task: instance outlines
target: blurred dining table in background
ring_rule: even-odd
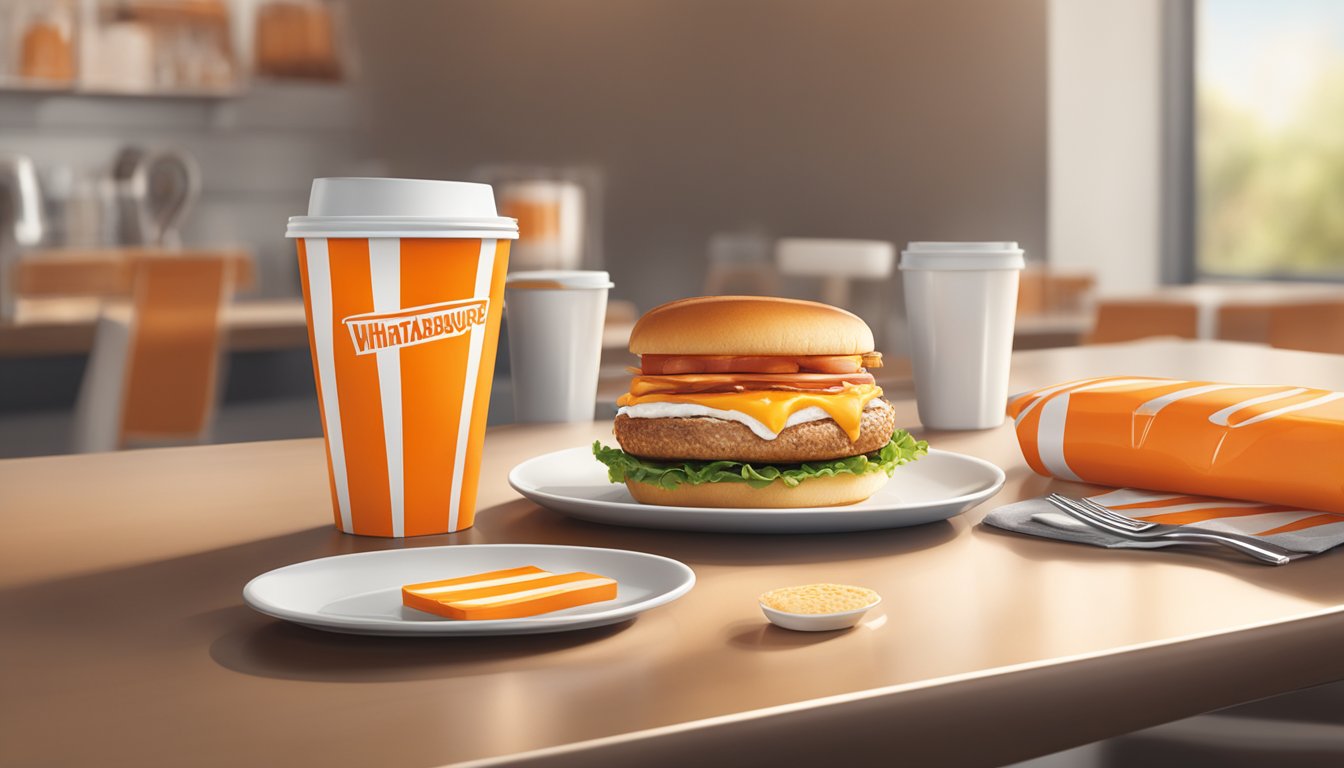
[[[1265,338],[1242,338],[1230,334],[1225,310],[1230,307],[1267,310],[1280,306],[1327,301],[1344,302],[1344,284],[1332,283],[1313,283],[1257,282],[1223,283],[1202,282],[1197,284],[1165,286],[1156,292],[1154,300],[1171,303],[1186,303],[1194,305],[1197,311],[1196,338],[1265,342]]]
[[[1332,283],[1201,282],[1196,284],[1163,286],[1149,293],[1101,299],[1096,306],[1095,323],[1085,337],[1088,343],[1107,343],[1156,336],[1252,342],[1309,351],[1344,351],[1340,344],[1324,348],[1313,345],[1310,339],[1296,338],[1302,334],[1274,334],[1275,316],[1293,313],[1301,306],[1344,306],[1344,284]],[[1332,329],[1316,327],[1317,334],[1325,334]]]
[[[22,299],[18,301],[14,318],[0,321],[0,357],[39,357],[88,353],[92,346],[102,302],[98,299],[85,297]],[[254,351],[307,347],[308,339],[303,302],[298,297],[236,301],[225,305],[221,319],[226,338],[225,347],[231,351]]]
[[[225,335],[225,348],[236,352],[294,348],[308,344],[302,300],[295,298],[236,300],[235,292],[255,289],[257,269],[252,252],[237,248],[201,248],[119,247],[107,248],[31,250],[5,267],[9,270],[0,281],[0,288],[9,293],[7,314],[0,317],[0,358],[39,357],[86,354],[92,349],[99,316],[106,304],[134,302],[143,266],[168,261],[183,262],[214,259],[223,261],[228,272],[221,325]]]
[[[13,319],[0,319],[0,357],[37,357],[88,353],[91,348],[102,300],[94,297],[19,298]],[[225,305],[221,320],[226,336],[226,348],[232,351],[257,351],[308,347],[308,337],[303,300],[297,296],[276,298],[236,300]],[[618,316],[609,318],[604,330],[603,349],[624,350],[634,321]]]

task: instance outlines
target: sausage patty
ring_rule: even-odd
[[[741,423],[709,417],[656,418],[635,418],[620,414],[615,421],[615,437],[625,452],[639,457],[662,460],[726,460],[774,464],[788,464],[836,459],[877,451],[890,440],[895,430],[895,411],[885,399],[877,399],[878,404],[863,411],[859,439],[853,442],[832,418],[808,422],[786,428],[773,440],[763,440]]]

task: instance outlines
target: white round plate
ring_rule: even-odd
[[[322,630],[351,634],[446,636],[532,634],[582,629],[617,623],[679,598],[693,587],[696,576],[687,565],[672,559],[634,551],[571,546],[502,544],[498,545],[463,545],[402,549],[333,556],[290,565],[259,575],[246,585],[243,595],[247,605],[264,614]],[[403,585],[530,565],[554,572],[589,571],[618,581],[617,599],[519,619],[466,621],[447,619],[402,606],[400,589]]]
[[[904,527],[946,519],[968,510],[995,494],[1006,480],[1003,471],[988,461],[956,453],[931,449],[927,456],[897,468],[890,481],[869,500],[848,506],[783,509],[755,508],[701,508],[648,505],[634,501],[624,484],[609,483],[606,466],[597,461],[588,447],[562,450],[534,458],[517,465],[509,475],[509,484],[525,497],[542,506],[576,518],[614,525],[712,532],[765,533],[814,533],[856,531]]]

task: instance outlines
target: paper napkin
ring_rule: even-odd
[[[1129,489],[1119,489],[1088,497],[1093,501],[1135,519],[1178,525],[1193,525],[1212,530],[1252,535],[1305,556],[1322,552],[1344,542],[1344,515],[1269,504]],[[1180,542],[1135,541],[1115,536],[1092,527],[1060,511],[1042,497],[1001,506],[991,511],[983,521],[988,525],[1020,533],[1111,548],[1151,549],[1171,546]]]

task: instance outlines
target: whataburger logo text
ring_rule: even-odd
[[[413,307],[386,313],[367,313],[349,316],[342,321],[348,329],[357,354],[362,355],[384,350],[420,344],[461,335],[486,322],[488,298],[459,301]]]

